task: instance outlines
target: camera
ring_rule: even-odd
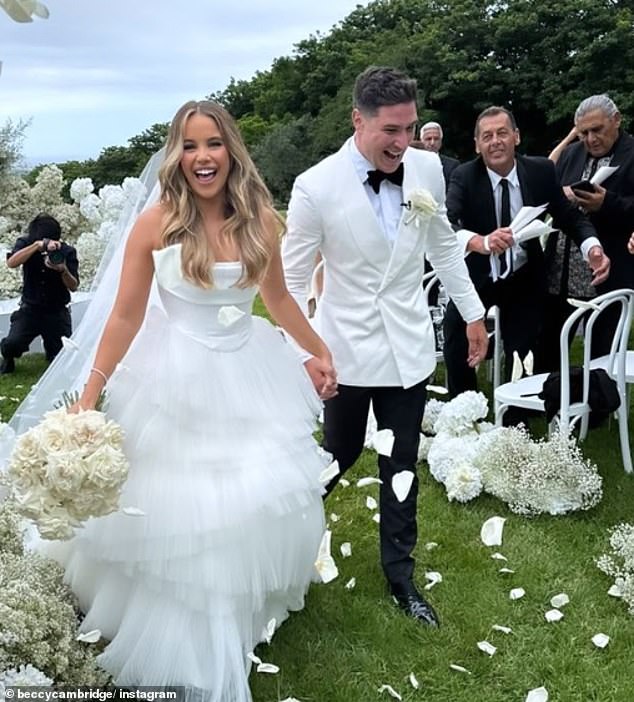
[[[56,249],[54,250],[48,251],[46,257],[50,265],[57,265],[65,263],[66,256],[61,249]]]

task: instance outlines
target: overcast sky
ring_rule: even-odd
[[[0,11],[0,126],[8,119],[31,118],[23,150],[28,163],[93,158],[106,146],[127,144],[128,139],[157,122],[169,121],[179,106],[188,99],[198,99],[226,87],[231,77],[248,80],[257,70],[267,70],[275,58],[292,54],[294,44],[318,31],[326,33],[359,5],[368,5],[368,0],[127,0],[44,0],[51,17],[18,25]]]

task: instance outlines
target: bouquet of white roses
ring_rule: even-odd
[[[35,522],[43,539],[70,539],[73,535],[73,529],[89,518],[106,515],[118,509],[121,489],[127,477],[128,463],[122,451],[123,434],[119,425],[108,419],[102,412],[90,410],[72,414],[62,408],[46,413],[41,423],[18,437],[9,461],[8,474],[11,479],[15,502],[21,514]]]

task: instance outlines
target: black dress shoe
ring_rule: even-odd
[[[3,358],[2,362],[0,364],[0,374],[7,374],[15,372],[15,365],[13,357],[7,359]]]
[[[440,624],[437,614],[432,607],[420,594],[412,584],[406,588],[393,588],[392,593],[399,607],[412,617],[421,623],[435,628],[439,628]]]

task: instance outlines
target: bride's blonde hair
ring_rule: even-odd
[[[265,273],[273,252],[275,244],[268,231],[272,217],[280,223],[280,232],[284,231],[284,223],[273,207],[271,195],[256,169],[233,118],[221,105],[210,101],[189,101],[180,108],[171,123],[167,138],[165,159],[159,172],[161,188],[161,202],[165,210],[161,240],[163,246],[182,243],[182,267],[184,277],[195,284],[206,288],[213,287],[212,266],[215,258],[205,235],[201,214],[180,165],[183,153],[184,131],[187,120],[194,114],[206,115],[216,123],[230,157],[229,173],[225,186],[225,220],[222,231],[237,247],[244,271],[237,284],[242,287],[258,284]]]

